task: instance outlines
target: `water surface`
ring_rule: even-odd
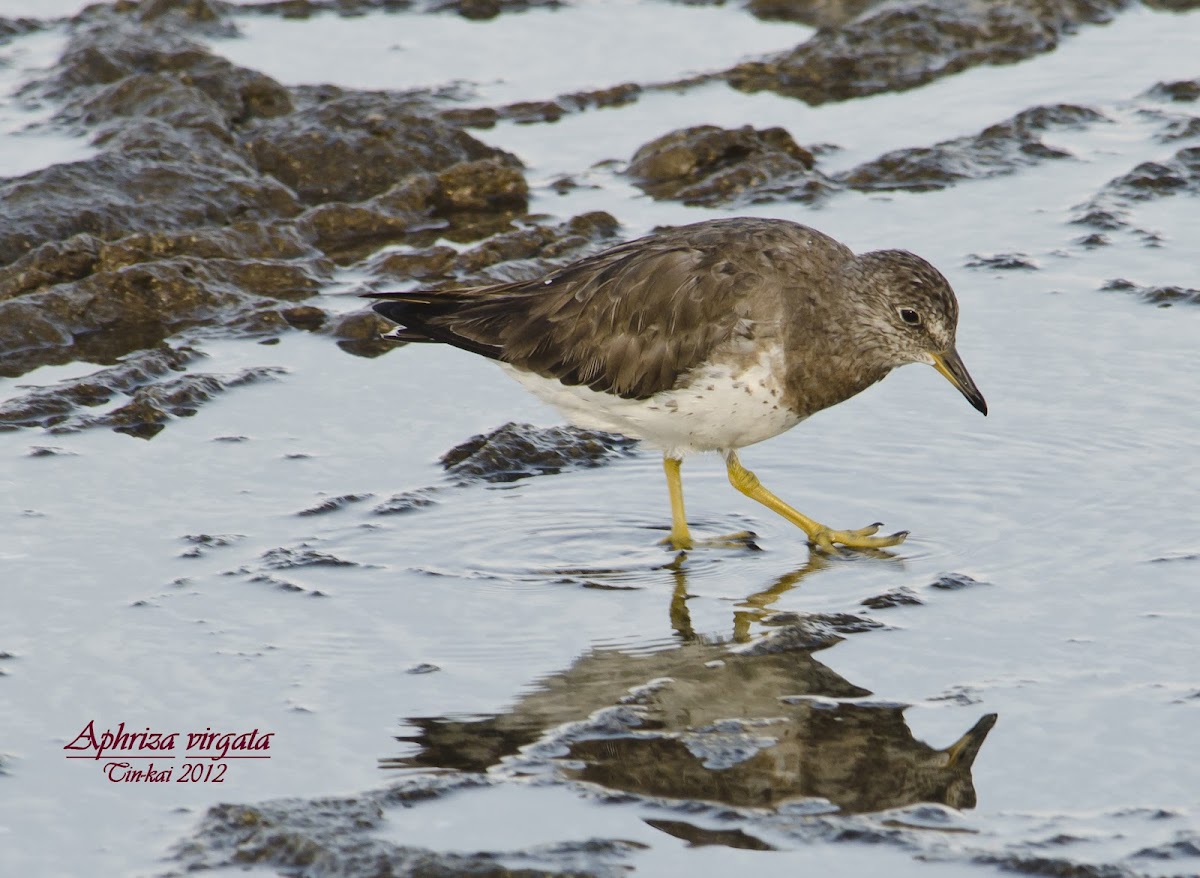
[[[507,421],[559,422],[490,364],[458,351],[415,345],[374,361],[345,356],[325,340],[297,333],[272,346],[230,341],[206,343],[209,372],[281,365],[283,378],[232,392],[147,442],[112,433],[0,433],[2,597],[0,683],[0,858],[5,874],[159,874],[172,867],[164,858],[214,802],[355,794],[393,782],[378,760],[413,759],[422,722],[518,717],[541,693],[609,652],[647,667],[705,643],[704,656],[763,635],[770,612],[858,614],[885,623],[814,655],[837,678],[902,711],[913,740],[946,748],[986,713],[1000,716],[972,768],[977,807],[947,812],[953,831],[928,830],[889,846],[812,839],[803,813],[680,811],[650,796],[607,802],[602,787],[532,776],[554,762],[536,752],[508,754],[488,768],[498,782],[388,815],[387,839],[446,851],[513,850],[567,840],[620,837],[645,845],[628,863],[647,876],[752,869],[763,874],[963,874],[991,870],[979,858],[1016,852],[1171,876],[1198,871],[1200,658],[1195,645],[1200,538],[1196,356],[1200,308],[1157,308],[1100,286],[1112,278],[1195,287],[1196,203],[1187,194],[1135,206],[1134,225],[1161,235],[1161,247],[1124,232],[1098,250],[1081,247],[1071,209],[1142,161],[1167,159],[1185,143],[1159,144],[1143,93],[1158,81],[1196,77],[1196,18],[1133,8],[1108,26],[1085,28],[1055,52],[1014,66],[975,69],[917,90],[819,107],[712,85],[536,125],[501,124],[476,136],[519,155],[536,190],[534,210],[562,218],[601,208],[616,215],[627,235],[721,213],[650,201],[615,172],[639,144],[683,124],[785,126],[800,143],[837,143],[833,170],[891,150],[965,135],[1040,103],[1083,102],[1112,121],[1045,137],[1076,157],[933,193],[841,194],[818,208],[782,203],[740,210],[810,223],[858,248],[907,247],[936,263],[956,287],[962,307],[959,348],[991,407],[985,421],[931,370],[908,367],[856,398],[743,455],[771,489],[832,526],[881,521],[914,534],[891,558],[845,558],[814,565],[797,532],[730,489],[718,458],[689,459],[683,471],[693,525],[701,535],[753,529],[761,551],[703,549],[678,562],[657,544],[669,519],[659,460],[649,450],[604,467],[498,485],[452,486],[436,464],[444,450]],[[798,43],[807,28],[758,22],[734,6],[582,2],[479,22],[415,13],[292,21],[246,15],[238,39],[213,39],[218,52],[285,81],[388,89],[456,83],[481,104],[551,97],[570,90],[678,78]],[[271,730],[272,760],[232,765],[225,784],[111,784],[94,764],[64,760],[62,749],[87,721],[162,729]],[[38,137],[47,148],[0,148],[5,175],[85,153],[87,145],[42,128],[46,113],[9,97],[0,112],[6,142]],[[50,63],[63,37],[52,29],[4,45],[10,90],[29,66]],[[654,822],[743,831],[777,849],[774,853],[717,842],[695,847]],[[389,496],[433,487],[434,504],[399,516],[373,513]],[[0,397],[84,371],[75,363],[0,382]],[[1026,253],[1036,271],[967,269],[972,254]],[[309,548],[349,563],[279,567],[279,551]],[[923,604],[871,611],[860,602],[905,587]],[[362,496],[327,515],[298,515],[326,498]],[[590,185],[559,196],[548,184],[565,172]],[[975,581],[957,591],[930,587],[948,572]],[[894,816],[854,817],[875,828]]]

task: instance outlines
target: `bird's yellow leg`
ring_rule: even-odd
[[[765,488],[754,473],[742,466],[735,453],[731,451],[726,454],[726,463],[729,480],[736,489],[770,509],[802,529],[814,547],[822,551],[833,551],[836,544],[852,548],[880,548],[898,545],[907,537],[908,531],[903,531],[883,537],[873,536],[882,525],[878,523],[856,530],[834,530],[802,514]]]
[[[664,455],[663,462],[671,505],[672,517],[672,526],[669,536],[662,542],[677,550],[684,550],[694,548],[686,519],[680,471],[682,460]]]

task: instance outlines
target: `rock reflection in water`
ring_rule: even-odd
[[[435,767],[481,772],[504,761],[519,773],[553,771],[557,776],[648,796],[717,802],[740,807],[774,807],[800,799],[823,798],[843,813],[874,812],[927,801],[966,810],[977,803],[970,769],[997,716],[986,714],[956,742],[940,750],[915,739],[903,718],[906,705],[865,700],[872,693],[844,679],[812,655],[842,639],[836,631],[863,630],[871,621],[851,616],[788,615],[764,636],[749,638],[745,616],[756,614],[813,569],[810,564],[744,601],[735,626],[737,643],[706,642],[693,634],[687,615],[685,573],[678,569],[671,621],[682,642],[679,647],[646,655],[594,648],[561,673],[550,676],[503,715],[467,718],[417,718],[409,721],[421,731],[404,739],[421,747],[414,756],[383,761],[386,767]]]

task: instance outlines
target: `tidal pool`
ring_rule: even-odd
[[[398,863],[422,848],[447,875],[486,867],[640,874],[974,874],[1185,875],[1200,872],[1200,710],[1198,305],[1155,306],[1106,283],[1196,288],[1197,189],[1128,203],[1129,223],[1103,246],[1085,246],[1076,208],[1143,161],[1165,162],[1197,139],[1162,142],[1163,112],[1198,113],[1145,94],[1158,82],[1195,79],[1199,15],[1133,7],[1024,63],[971,69],[915,90],[818,106],[714,83],[534,125],[503,121],[474,135],[521,158],[533,190],[532,212],[559,218],[605,209],[622,222],[621,236],[729,212],[779,216],[814,225],[860,250],[902,246],[929,258],[952,281],[962,306],[958,347],[991,407],[984,420],[931,370],[914,367],[742,456],[768,486],[823,522],[911,529],[910,540],[888,555],[814,558],[792,527],[734,492],[717,457],[686,462],[689,512],[698,535],[754,530],[757,549],[703,549],[678,558],[657,544],[670,522],[658,455],[645,449],[602,465],[504,483],[457,484],[437,463],[444,451],[507,422],[561,422],[490,364],[460,351],[413,345],[374,360],[345,355],[326,338],[293,332],[274,345],[227,339],[199,341],[208,373],[278,366],[276,379],[234,389],[146,441],[104,430],[0,432],[0,872],[6,875],[163,875],[201,868],[235,874],[367,874],[359,853]],[[418,11],[287,19],[254,12],[234,17],[241,36],[210,36],[213,50],[283,81],[387,89],[454,84],[480,105],[549,98],[576,89],[675,79],[796,45],[811,28],[758,21],[736,5],[575,2],[476,22]],[[1107,121],[1043,136],[1072,157],[930,192],[841,192],[815,206],[781,202],[722,210],[651,201],[619,173],[638,145],[685,124],[785,126],[799,143],[836,143],[824,167],[838,172],[886,152],[971,135],[1030,106],[1086,104]],[[268,760],[230,760],[221,783],[165,783],[113,783],[100,760],[64,759],[89,721],[99,729],[272,734]],[[0,149],[5,176],[88,154],[89,147],[10,94],[0,116],[5,141],[35,136],[46,151]],[[18,89],[20,65],[51,63],[59,24],[0,46],[7,88]],[[88,372],[94,365],[74,362],[0,380],[0,400]],[[359,307],[353,266],[322,294],[347,311]],[[986,259],[1009,254],[1028,266],[1004,270]],[[566,173],[582,184],[562,193],[550,184]]]

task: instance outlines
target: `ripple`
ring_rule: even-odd
[[[472,519],[471,527],[453,540],[442,539],[435,559],[411,568],[415,572],[487,581],[505,588],[525,586],[531,582],[605,589],[635,589],[673,584],[672,570],[684,570],[689,578],[715,575],[723,560],[743,556],[751,550],[741,546],[705,548],[680,554],[661,544],[669,528],[660,522],[636,516],[613,516],[605,510],[573,509],[569,518],[554,519],[539,510],[537,523],[530,521],[528,529],[522,530],[522,521],[513,519],[522,511],[488,503]],[[697,533],[719,529],[710,522],[697,524]]]

